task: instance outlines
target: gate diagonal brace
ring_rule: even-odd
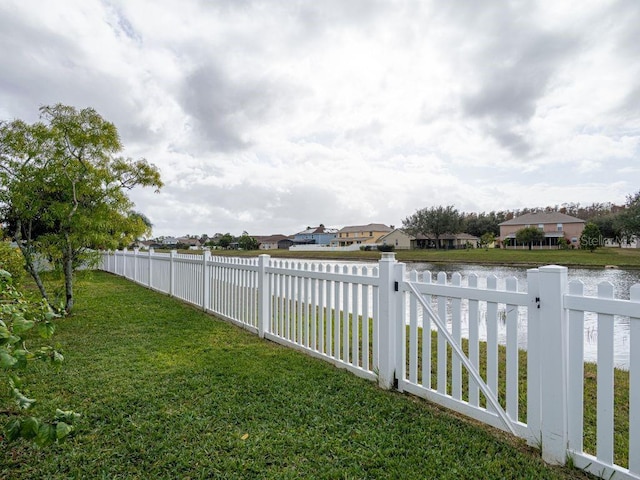
[[[439,330],[445,337],[452,349],[463,364],[474,381],[479,387],[489,403],[500,418],[509,432],[517,436],[517,434],[507,414],[500,404],[497,398],[489,388],[464,353],[460,345],[455,341],[439,316],[426,301],[411,282],[404,282],[406,284],[435,323]]]

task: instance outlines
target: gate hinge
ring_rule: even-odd
[[[394,284],[394,291],[397,292],[399,291],[399,282],[395,281]]]
[[[538,310],[540,307],[540,297],[536,297],[535,300]]]

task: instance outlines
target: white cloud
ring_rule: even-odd
[[[640,184],[640,171],[635,167],[640,151],[640,49],[636,33],[640,9],[635,2],[582,2],[579,10],[567,3],[550,1],[498,4],[472,2],[390,2],[323,0],[316,2],[266,2],[262,1],[190,2],[123,0],[63,0],[47,3],[25,0],[0,4],[0,63],[0,117],[34,121],[40,105],[62,102],[80,107],[92,106],[118,126],[129,156],[146,158],[160,167],[166,187],[159,195],[137,189],[132,193],[138,209],[150,216],[158,235],[214,232],[292,233],[310,224],[341,225],[373,221],[396,225],[420,207],[452,204],[464,211],[483,211],[580,202],[621,202]]]

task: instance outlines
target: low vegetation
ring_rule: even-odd
[[[0,478],[440,478],[589,478],[579,471],[548,466],[522,442],[485,427],[460,418],[413,397],[378,389],[375,385],[298,352],[278,346],[170,298],[104,273],[84,273],[78,284],[78,300],[72,316],[58,320],[56,337],[66,357],[64,369],[58,371],[42,364],[27,374],[31,394],[48,393],[35,408],[45,410],[54,405],[82,413],[75,434],[64,443],[39,450],[21,440],[14,444],[0,439]]]

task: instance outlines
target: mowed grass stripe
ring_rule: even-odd
[[[380,390],[373,384],[323,362],[265,340],[168,297],[106,273],[94,272],[83,275],[78,285],[78,301],[74,316],[60,321],[55,337],[64,350],[66,361],[60,370],[40,365],[24,377],[29,393],[40,401],[35,412],[44,416],[57,407],[76,410],[83,415],[75,435],[65,443],[41,451],[22,443],[10,444],[1,441],[0,478],[447,478],[588,478],[579,471],[549,466],[521,442],[490,429],[459,418],[416,398]]]

